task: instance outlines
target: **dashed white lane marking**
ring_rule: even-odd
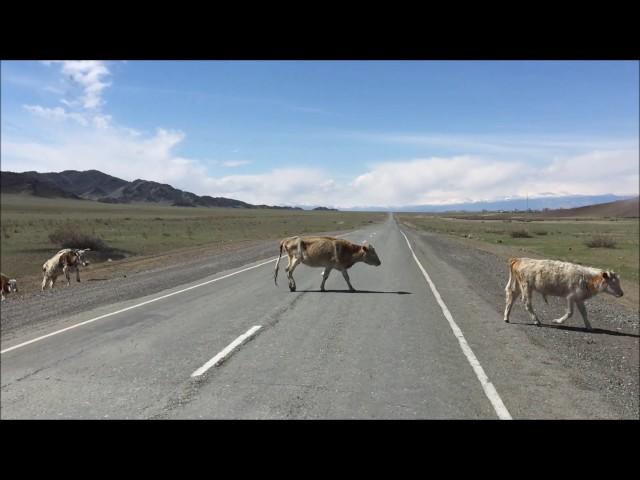
[[[489,380],[477,358],[468,344],[461,330],[456,323],[447,307],[436,288],[430,277],[418,259],[414,252],[406,235],[402,231],[400,232],[405,239],[414,259],[430,287],[446,318],[457,339],[464,354],[471,365],[476,375],[479,380],[486,395],[491,403],[499,418],[505,420],[511,420],[512,418],[494,386]]]
[[[247,341],[262,327],[258,325],[259,326],[254,326],[242,335],[237,338],[220,352],[201,367],[191,374],[191,377],[199,377],[212,367],[220,363],[230,355],[234,350]]]
[[[251,270],[267,264],[276,261],[277,257],[274,258],[250,267],[245,268],[227,275],[204,282],[166,295],[162,296],[122,309],[93,318],[70,326],[10,347],[0,351],[0,355],[39,341],[93,322],[142,306],[200,287],[217,281],[225,279],[243,272]],[[338,235],[338,237],[349,235],[354,232],[351,232],[346,234]]]

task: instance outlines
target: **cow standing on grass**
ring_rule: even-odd
[[[510,270],[509,280],[505,289],[506,295],[506,305],[504,313],[504,321],[509,323],[509,315],[514,301],[522,293],[522,300],[534,323],[540,326],[540,322],[531,305],[531,295],[534,290],[542,294],[545,301],[547,295],[565,297],[567,301],[567,312],[561,317],[552,321],[560,324],[572,316],[574,302],[582,316],[586,327],[590,331],[592,328],[587,318],[587,313],[584,301],[601,292],[607,293],[617,297],[623,297],[619,276],[615,272],[583,266],[571,263],[544,259],[540,260],[525,258],[512,258],[509,260]]]
[[[80,283],[79,268],[80,265],[85,266],[90,265],[89,261],[85,259],[85,253],[91,249],[77,249],[67,248],[60,251],[46,262],[43,265],[42,269],[43,273],[42,290],[43,292],[48,282],[50,285],[50,289],[52,289],[58,276],[64,273],[69,287],[70,285],[70,272],[76,271],[76,281]]]
[[[299,263],[312,267],[324,267],[320,290],[325,291],[325,283],[332,269],[340,270],[352,293],[356,289],[351,285],[347,270],[359,261],[378,267],[381,263],[373,246],[366,242],[362,245],[355,244],[346,240],[333,237],[300,237],[296,236],[284,239],[280,243],[280,253],[275,267],[274,280],[276,286],[280,259],[284,249],[288,256],[288,264],[285,270],[288,276],[290,291],[296,291],[296,284],[292,274]]]
[[[17,281],[14,279],[10,279],[4,274],[0,273],[0,287],[1,301],[5,301],[5,293],[18,292]]]

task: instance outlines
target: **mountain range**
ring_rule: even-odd
[[[66,198],[92,200],[107,203],[124,203],[143,202],[162,203],[174,206],[191,207],[201,206],[208,207],[295,209],[302,210],[298,207],[285,207],[262,205],[254,205],[238,200],[222,197],[201,196],[175,188],[170,185],[147,180],[137,179],[131,182],[106,174],[97,170],[79,171],[68,170],[60,172],[41,173],[33,171],[19,173],[11,172],[0,172],[0,185],[2,193],[20,193],[49,198],[61,197]]]
[[[175,188],[171,185],[139,179],[130,182],[95,170],[82,171],[66,170],[67,171],[42,173],[31,171],[19,173],[11,172],[0,172],[1,186],[2,193],[19,193],[48,198],[66,198],[91,200],[108,203],[126,203],[143,202],[158,203],[184,207],[211,207],[256,208],[329,211],[336,209],[319,206],[283,206],[253,205],[239,200],[222,197],[201,196]],[[559,196],[549,195],[532,198],[507,198],[491,201],[481,201],[441,205],[416,205],[389,207],[371,206],[350,208],[345,210],[360,211],[435,212],[513,211],[556,209],[568,209],[634,198],[634,196],[605,195],[571,195]]]
[[[568,209],[629,199],[635,197],[629,195],[623,196],[608,194],[604,195],[577,195],[557,196],[551,195],[531,198],[506,198],[501,200],[468,202],[464,203],[431,205],[417,205],[390,207],[356,207],[348,210],[361,211],[371,211],[420,212],[430,212],[434,213],[445,212],[480,212],[484,210],[489,211],[517,211],[555,209]]]

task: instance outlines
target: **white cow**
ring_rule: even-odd
[[[91,249],[76,249],[68,248],[59,251],[58,253],[44,263],[42,268],[43,274],[42,288],[43,292],[48,282],[50,285],[50,289],[52,289],[58,276],[64,273],[69,287],[70,284],[70,272],[76,271],[76,281],[80,283],[79,268],[80,265],[85,266],[90,265],[89,261],[85,259],[85,252]]]
[[[547,295],[565,297],[567,301],[567,312],[561,317],[552,321],[560,324],[572,316],[574,302],[582,316],[586,327],[592,329],[587,317],[584,301],[602,292],[618,297],[623,297],[619,276],[614,272],[575,264],[571,263],[545,259],[541,260],[526,258],[512,258],[509,260],[510,270],[509,282],[505,288],[506,296],[506,305],[504,313],[504,321],[509,323],[509,315],[514,301],[522,293],[522,300],[534,323],[540,326],[540,322],[531,305],[531,295],[534,290],[542,294],[545,301]]]

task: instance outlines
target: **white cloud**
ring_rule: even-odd
[[[72,120],[83,126],[92,125],[100,129],[110,128],[112,119],[111,115],[100,114],[100,108],[104,103],[102,92],[110,84],[103,81],[104,77],[111,74],[103,62],[97,61],[47,61],[42,63],[48,66],[55,64],[61,64],[61,72],[65,77],[70,79],[73,87],[79,87],[81,91],[77,98],[71,99],[63,98],[59,100],[67,108],[59,107],[51,108],[38,105],[23,105],[26,110],[39,117],[57,121]],[[61,95],[65,93],[60,88],[48,86],[44,90]]]
[[[90,123],[89,122],[85,115],[79,113],[67,112],[63,107],[48,108],[37,105],[24,105],[24,108],[31,113],[39,117],[51,120],[61,121],[70,119],[75,121],[81,125],[86,126]]]
[[[520,174],[529,170],[525,165],[515,162],[503,162],[468,156],[419,159],[407,161],[387,162],[376,165],[368,172],[355,178],[352,184],[352,194],[356,202],[349,206],[364,205],[392,206],[434,203],[453,203],[467,201],[474,198],[498,195],[507,190],[510,182]]]
[[[18,142],[2,139],[2,148],[3,170],[16,171],[60,171],[66,169],[88,170],[95,169],[128,180],[139,178],[173,184],[180,189],[182,185],[194,185],[193,179],[207,177],[207,169],[201,162],[176,156],[171,151],[184,137],[184,133],[180,132],[158,129],[154,136],[142,138],[124,129],[114,128],[104,129],[95,127],[60,134],[54,143],[28,142]]]
[[[178,156],[173,151],[186,138],[184,132],[159,128],[152,136],[118,127],[103,129],[94,126],[69,128],[52,143],[11,141],[3,136],[1,153],[4,171],[50,171],[95,169],[129,180],[139,178],[161,182],[201,195],[222,196],[259,204],[316,204],[339,207],[372,206],[392,206],[454,203],[475,200],[488,200],[512,196],[562,194],[638,194],[638,150],[596,151],[582,155],[555,159],[540,168],[521,162],[507,162],[479,156],[436,157],[378,163],[349,181],[337,180],[323,168],[278,168],[260,174],[211,176],[206,165],[214,163]],[[40,111],[44,115],[65,117],[65,113],[55,109]]]
[[[210,195],[234,198],[256,204],[276,204],[281,205],[326,203],[329,194],[336,193],[336,189],[327,173],[320,169],[310,168],[282,168],[261,174],[249,175],[235,175],[219,177],[210,177],[203,180],[202,187],[209,191]]]
[[[225,167],[233,168],[249,164],[252,162],[245,160],[239,160],[235,161],[226,161],[221,164]]]
[[[108,69],[102,61],[62,61],[62,73],[69,78],[83,90],[83,94],[80,98],[83,108],[91,110],[96,109],[105,103],[101,97],[102,91],[111,84],[102,80],[110,74]]]
[[[627,150],[595,151],[575,156],[555,159],[544,168],[531,177],[530,189],[536,192],[542,192],[548,190],[559,192],[594,194],[605,193],[628,194],[634,194],[638,192],[640,181],[639,171],[640,167],[637,148]]]
[[[520,158],[529,157],[549,158],[554,154],[561,152],[567,152],[571,153],[598,150],[638,149],[638,139],[604,138],[555,135],[509,134],[500,135],[496,134],[446,134],[434,133],[422,134],[388,133],[348,132],[339,136],[348,139],[367,142],[406,145],[417,147],[427,147],[451,150],[477,155],[484,154],[509,158],[516,156]]]

